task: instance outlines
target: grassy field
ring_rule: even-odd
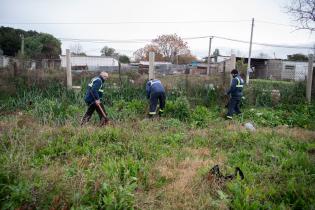
[[[68,91],[56,84],[46,89],[31,88],[18,91],[18,95],[1,101],[0,132],[0,209],[232,209],[315,209],[315,116],[314,105],[303,104],[292,105],[284,103],[272,108],[247,105],[243,108],[245,114],[227,122],[221,117],[225,110],[218,105],[208,104],[208,100],[201,100],[199,104],[193,103],[179,89],[169,93],[165,116],[153,119],[146,119],[147,104],[142,86],[120,88],[108,83],[105,100],[112,123],[104,128],[98,127],[96,115],[86,127],[79,127],[79,121],[86,108],[82,99],[84,91],[77,93]],[[235,167],[240,167],[246,178],[223,182],[207,179],[208,172],[215,164],[219,164],[224,174],[232,174]],[[244,122],[252,122],[257,128],[256,132],[250,132],[244,128]],[[204,94],[208,97],[216,97],[215,93],[197,90],[193,93]]]

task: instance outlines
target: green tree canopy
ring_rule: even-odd
[[[128,56],[124,55],[120,55],[119,58],[119,62],[122,63],[130,63],[130,60]]]
[[[306,55],[302,54],[294,54],[290,55],[287,55],[287,59],[291,61],[306,61],[304,62],[308,61],[308,57]]]
[[[107,47],[109,46],[104,46],[101,51],[101,55],[104,56],[112,56],[116,55],[115,49],[113,48]]]
[[[20,50],[21,46],[21,35],[25,36],[25,52],[28,57],[33,58],[37,58],[41,59],[44,58],[48,58],[53,59],[58,58],[61,53],[61,42],[53,36],[49,34],[43,33],[39,33],[35,31],[25,31],[20,29],[16,29],[8,27],[0,27],[0,49],[2,49],[4,55],[11,56],[16,56]]]

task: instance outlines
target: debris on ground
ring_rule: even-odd
[[[253,131],[256,131],[256,129],[253,125],[252,123],[248,122],[249,123],[245,123],[244,126],[247,130],[255,132]]]

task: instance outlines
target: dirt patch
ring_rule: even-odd
[[[152,170],[150,181],[153,186],[157,179],[162,177],[169,181],[160,187],[151,187],[151,189],[147,192],[139,192],[137,196],[139,208],[144,209],[194,209],[199,205],[196,197],[203,196],[196,194],[196,186],[195,179],[202,180],[201,173],[197,173],[201,170],[206,170],[216,164],[222,164],[224,159],[223,157],[217,157],[214,159],[211,158],[209,149],[205,148],[198,149],[184,148],[183,151],[188,153],[188,156],[182,161],[178,162],[175,158],[170,157],[161,160],[156,163]]]
[[[283,136],[293,138],[300,140],[307,141],[315,141],[315,131],[308,130],[300,128],[291,128],[284,126],[278,126],[280,127],[273,128],[269,128],[257,129],[260,131],[271,133],[269,132],[275,132],[280,135]]]

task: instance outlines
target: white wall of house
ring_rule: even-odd
[[[71,56],[71,66],[88,66],[89,69],[94,69],[97,67],[101,67],[118,66],[118,61],[115,59],[111,57],[95,56]],[[62,67],[66,67],[66,57],[65,55],[61,55],[60,57],[61,59],[61,63]]]
[[[308,70],[308,62],[304,62],[288,61],[284,61],[283,60],[282,65],[281,79],[288,79],[298,81],[302,81],[306,78]]]

